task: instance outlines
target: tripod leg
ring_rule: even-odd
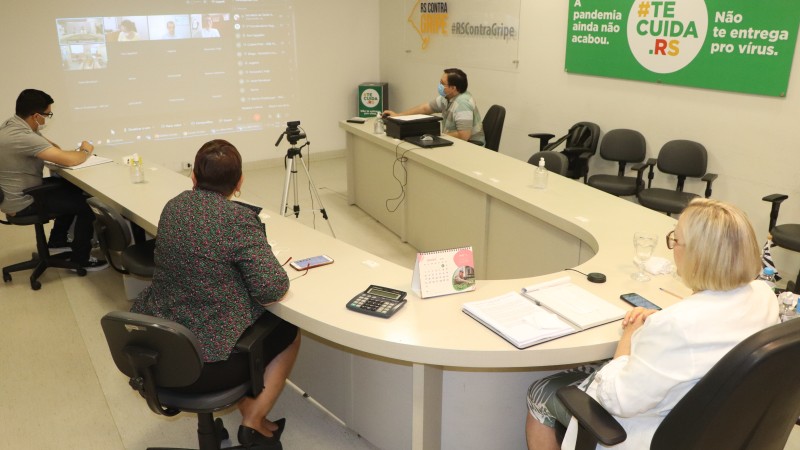
[[[290,158],[287,158],[283,192],[279,211],[282,216],[286,216],[288,207],[288,195],[290,182],[294,173],[296,172],[294,164],[295,164],[294,157]]]
[[[292,161],[292,173],[293,179],[292,183],[293,189],[293,200],[294,198],[293,210],[295,217],[298,218],[300,213],[299,199],[298,195],[297,180],[296,159],[302,156],[298,155],[299,156],[293,156]]]
[[[329,226],[331,233],[334,238],[336,237],[328,216],[321,199],[319,196],[318,191],[311,177],[304,160],[300,159],[303,168],[311,187],[312,198],[316,200],[320,206],[319,210],[322,214],[324,220],[325,219]]]

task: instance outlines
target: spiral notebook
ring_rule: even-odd
[[[412,290],[421,298],[426,298],[475,290],[475,278],[474,259],[472,246],[418,253],[412,278]]]

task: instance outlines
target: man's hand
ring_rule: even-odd
[[[64,151],[57,147],[50,147],[36,154],[36,157],[42,160],[63,166],[70,167],[78,165],[86,161],[91,155],[94,149],[93,145],[87,141],[83,141],[77,151]]]

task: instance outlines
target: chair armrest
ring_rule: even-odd
[[[785,200],[788,199],[788,195],[783,194],[779,194],[775,193],[777,194],[771,194],[766,196],[761,199],[765,201],[772,203],[776,203],[777,202],[779,204]]]
[[[580,425],[579,434],[588,432],[596,444],[598,442],[606,446],[612,446],[624,441],[627,437],[625,430],[610,413],[605,410],[597,401],[575,386],[567,386],[557,390],[557,397],[576,419]],[[578,439],[579,444],[585,442],[580,435]],[[577,450],[582,447],[575,446]]]
[[[261,317],[243,332],[236,344],[234,348],[240,352],[249,353],[250,369],[250,376],[252,385],[251,392],[253,396],[257,396],[263,389],[263,379],[265,363],[264,359],[264,340],[276,327],[280,323],[281,319],[270,313],[264,313]]]
[[[706,182],[707,184],[705,192],[705,197],[708,198],[711,196],[712,190],[712,184],[714,180],[718,177],[718,175],[713,173],[706,173],[701,179],[701,180]]]
[[[556,136],[554,134],[546,133],[531,133],[527,136],[537,139],[540,139],[540,151],[544,151],[550,140]]]
[[[762,200],[772,203],[771,207],[769,227],[768,231],[771,231],[775,227],[779,213],[779,211],[781,204],[784,200],[788,199],[788,195],[775,193],[768,195],[762,198]]]
[[[654,171],[654,167],[658,161],[652,157],[645,162],[633,164],[630,169],[637,171],[637,179],[636,183],[637,189],[637,194],[641,191],[644,185],[643,178],[644,170],[649,167],[650,169],[649,173],[649,177],[648,188],[650,188],[652,182]]]

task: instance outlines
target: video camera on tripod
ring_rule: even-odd
[[[336,237],[331,225],[326,211],[306,165],[302,157],[301,151],[305,147],[310,146],[310,142],[307,141],[299,147],[296,146],[300,140],[307,139],[306,134],[299,129],[300,121],[291,121],[287,123],[287,127],[275,143],[276,148],[280,143],[285,135],[292,147],[288,149],[285,158],[286,168],[283,192],[279,211],[284,217],[292,214],[297,218],[299,217],[300,209],[298,197],[297,174],[297,161],[299,160],[308,180],[312,197],[312,211],[319,211],[322,215],[323,219],[327,221],[332,235]],[[292,191],[294,203],[290,212],[288,203],[290,191],[290,186]],[[319,206],[319,208],[313,209],[314,200]]]
[[[306,134],[299,129],[300,121],[291,121],[287,122],[287,126],[285,130],[279,137],[275,144],[276,148],[279,145],[285,135],[292,146],[296,145],[301,139],[306,139]]]

